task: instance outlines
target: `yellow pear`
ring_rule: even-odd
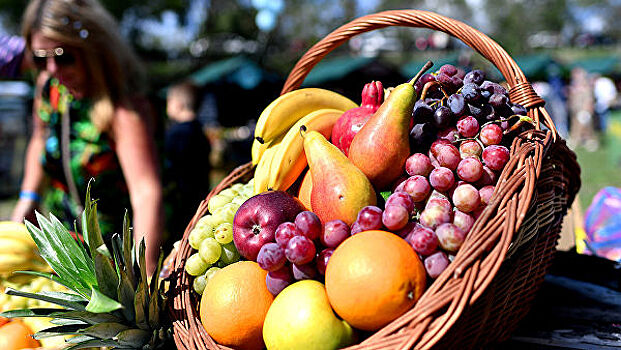
[[[352,344],[354,340],[354,333],[350,325],[336,316],[329,303],[324,285],[316,280],[304,280],[292,284],[281,291],[274,300],[267,313],[263,327],[263,336],[265,344],[268,350],[279,350],[284,349],[293,350],[300,349],[329,350],[341,348]]]
[[[321,133],[315,131],[301,132],[304,139],[304,148],[312,178],[311,203],[312,211],[316,213],[323,222],[339,219],[350,225],[356,220],[358,213],[364,206],[375,205],[377,200],[376,193],[371,183],[364,173],[353,164],[342,151],[328,141]]]

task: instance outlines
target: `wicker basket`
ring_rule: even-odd
[[[426,291],[414,307],[406,313],[350,349],[422,348],[472,348],[501,342],[508,338],[528,311],[553,257],[562,221],[580,186],[580,171],[575,155],[558,136],[549,116],[543,107],[544,101],[536,94],[515,62],[498,44],[482,33],[461,22],[429,12],[413,10],[396,10],[383,12],[362,17],[340,27],[312,47],[296,64],[285,83],[282,93],[296,89],[315,65],[332,50],[357,34],[389,26],[421,27],[445,32],[459,39],[481,54],[501,71],[510,86],[511,101],[526,106],[529,116],[536,122],[536,128],[517,137],[511,147],[511,158],[500,176],[492,201],[477,220],[454,260]],[[207,349],[226,348],[215,343],[202,327],[197,310],[198,298],[192,291],[190,277],[184,272],[184,264],[192,250],[188,242],[188,235],[198,219],[206,213],[208,198],[234,183],[251,178],[253,169],[249,163],[238,168],[219,184],[199,207],[195,216],[186,229],[174,262],[170,292],[170,312],[173,322],[175,340],[179,349]]]

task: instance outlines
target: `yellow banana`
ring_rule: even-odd
[[[0,254],[0,275],[8,275],[15,271],[26,270],[31,270],[33,266],[33,257],[26,255],[4,254]]]
[[[255,130],[255,138],[261,142],[268,142],[285,133],[301,118],[309,113],[319,109],[330,108],[345,111],[359,106],[345,96],[329,90],[317,88],[305,88],[303,89],[295,90],[282,95],[268,105],[259,118]]]
[[[10,221],[0,221],[0,237],[5,238],[9,238],[18,239],[32,246],[36,246],[29,233],[25,225],[21,223]]]
[[[272,143],[265,151],[261,159],[257,165],[255,170],[254,181],[254,195],[264,192],[268,190],[268,184],[271,166],[272,161],[276,152],[277,152],[280,147],[280,141],[283,139],[279,139]]]
[[[271,165],[268,187],[277,190],[286,190],[296,181],[307,165],[307,160],[304,152],[303,139],[300,134],[300,128],[303,124],[308,131],[314,130],[319,132],[329,139],[334,125],[343,112],[337,109],[320,109],[306,115],[293,125],[280,143],[279,149],[274,156]]]
[[[252,165],[256,166],[259,162],[265,151],[269,146],[271,142],[260,143],[258,140],[254,139],[252,146],[251,152],[252,158]]]
[[[25,243],[23,240],[19,239],[9,238],[0,236],[0,254],[30,255],[38,251],[34,244]]]

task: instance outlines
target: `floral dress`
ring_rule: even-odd
[[[43,202],[44,207],[56,216],[66,227],[73,228],[75,219],[81,214],[80,203],[76,203],[72,198],[63,168],[61,141],[61,125],[62,113],[69,107],[70,130],[69,145],[70,160],[69,167],[75,183],[80,201],[84,201],[89,180],[94,179],[91,189],[91,197],[98,201],[97,209],[100,227],[103,235],[110,235],[115,232],[121,232],[123,219],[126,210],[131,210],[127,186],[114,147],[114,143],[107,133],[98,131],[90,119],[91,103],[87,100],[75,100],[65,87],[55,79],[50,79],[45,85],[42,92],[42,103],[38,111],[39,116],[47,126],[45,149],[41,159],[43,168],[50,181],[50,185]]]

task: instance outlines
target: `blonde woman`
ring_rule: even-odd
[[[22,33],[34,62],[43,77],[49,76],[35,98],[33,133],[27,149],[24,176],[19,199],[12,216],[16,222],[30,217],[42,198],[44,206],[70,227],[80,213],[89,179],[95,178],[91,194],[98,200],[99,222],[105,236],[120,232],[125,209],[131,210],[136,241],[144,237],[147,245],[147,266],[152,271],[159,253],[163,223],[162,192],[150,108],[142,93],[142,81],[137,59],[117,31],[118,26],[110,14],[95,0],[31,0],[23,17]]]

